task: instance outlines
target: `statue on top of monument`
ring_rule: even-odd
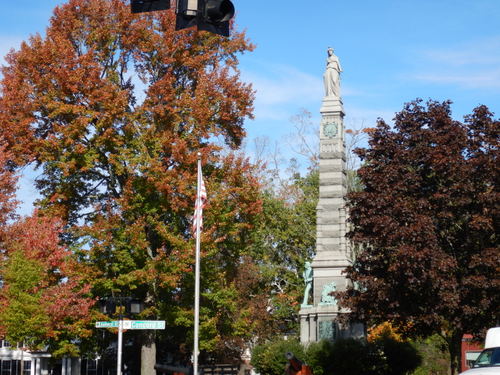
[[[325,94],[326,97],[333,97],[340,98],[340,74],[342,70],[339,59],[334,53],[334,49],[330,46],[327,51],[328,56],[326,70],[324,74],[324,78]]]

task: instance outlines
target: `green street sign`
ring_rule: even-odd
[[[98,328],[118,328],[119,324],[119,322],[117,321],[99,321],[95,323],[95,327]]]
[[[126,328],[129,329],[147,330],[151,329],[156,330],[156,329],[160,330],[165,329],[165,321],[136,321],[132,320],[130,321],[125,321],[129,327]]]
[[[161,329],[165,329],[165,321],[144,321],[126,320],[122,320],[122,328],[125,330],[133,329],[138,330]],[[119,328],[119,321],[100,321],[95,324],[96,328]]]

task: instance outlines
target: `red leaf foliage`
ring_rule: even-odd
[[[396,117],[393,129],[381,119],[370,136],[369,147],[357,151],[364,164],[358,173],[365,190],[349,194],[351,221],[354,227],[348,235],[360,250],[356,260],[346,274],[358,287],[342,294],[342,303],[351,309],[354,317],[373,322],[391,321],[407,329],[407,334],[422,335],[429,333],[441,333],[459,343],[462,332],[479,333],[499,320],[500,282],[500,261],[498,243],[498,217],[500,204],[498,156],[500,122],[483,106],[477,108],[463,123],[452,119],[449,102],[439,103],[431,101],[424,106],[419,100],[407,105]]]
[[[60,236],[63,229],[62,222],[57,219],[41,216],[35,211],[34,215],[15,222],[6,229],[5,240],[2,247],[4,259],[8,259],[11,253],[19,250],[26,258],[36,261],[41,267],[40,283],[37,287],[37,291],[41,292],[40,303],[49,318],[49,326],[45,340],[54,339],[58,341],[85,337],[92,333],[89,329],[91,307],[95,304],[89,296],[90,286],[85,284],[83,280],[84,270],[67,247],[61,244]],[[9,285],[5,284],[3,288],[2,299],[2,305],[6,306],[11,302],[5,299]],[[45,338],[37,338],[41,341]]]

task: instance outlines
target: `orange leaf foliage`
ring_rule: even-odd
[[[255,167],[236,151],[245,136],[244,119],[252,117],[254,94],[251,85],[241,82],[237,55],[254,49],[243,33],[234,31],[229,39],[191,29],[175,32],[175,15],[173,10],[137,15],[130,14],[129,0],[69,0],[56,8],[45,36],[35,35],[7,56],[0,88],[0,129],[17,165],[35,163],[42,171],[37,183],[42,195],[40,207],[44,214],[67,222],[66,239],[88,244],[81,258],[91,268],[86,277],[96,295],[104,297],[114,294],[133,295],[146,301],[147,309],[144,315],[156,317],[162,309],[170,311],[171,324],[179,311],[191,309],[193,244],[189,229],[196,190],[196,171],[197,153],[201,152],[209,199],[204,215],[203,252],[207,289],[214,291],[225,288],[233,282],[255,216],[260,210],[259,183],[255,177]],[[29,246],[44,251],[37,239],[31,237]],[[58,255],[47,253],[47,261],[53,258]]]

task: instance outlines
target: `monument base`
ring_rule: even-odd
[[[300,340],[302,344],[306,344],[323,340],[332,341],[342,338],[350,338],[361,339],[365,337],[364,325],[360,323],[353,323],[347,324],[338,322],[341,315],[347,313],[339,310],[337,305],[319,305],[314,307],[302,307],[299,313],[300,321]]]

